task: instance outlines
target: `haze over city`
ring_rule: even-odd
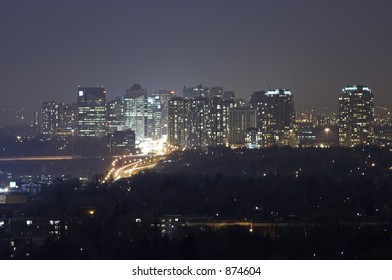
[[[247,98],[256,90],[272,88],[288,88],[295,94],[296,106],[319,108],[325,106],[337,109],[337,97],[344,86],[354,84],[365,84],[371,87],[375,95],[375,104],[392,105],[389,95],[389,79],[392,68],[392,24],[390,14],[392,2],[387,0],[312,1],[308,0],[253,1],[68,1],[57,2],[42,0],[38,1],[0,1],[0,36],[1,40],[0,65],[2,104],[40,107],[44,100],[53,100],[70,103],[75,102],[76,85],[95,86],[104,85],[107,90],[108,99],[123,95],[133,83],[140,83],[146,89],[174,89],[181,93],[183,86],[202,84],[206,86],[223,86],[225,90],[234,90],[237,97]]]
[[[392,0],[349,0],[345,1],[277,0],[101,1],[0,0],[0,183],[0,259],[71,260],[224,260],[247,260],[246,267],[231,267],[225,262],[226,269],[216,270],[231,276],[262,276],[262,264],[252,267],[248,260],[360,260],[392,259],[392,101],[389,82],[392,71]],[[19,271],[7,267],[16,279]]]

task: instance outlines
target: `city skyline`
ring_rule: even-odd
[[[268,268],[248,260],[371,260],[392,259],[392,103],[389,83],[392,70],[392,0],[331,0],[327,1],[301,0],[169,0],[68,0],[0,1],[0,211],[0,260],[126,260],[134,265],[133,260],[247,260],[239,263],[221,262],[223,267],[196,269],[206,273],[185,273],[181,275],[210,277],[214,276],[265,277]],[[369,279],[379,268],[362,264],[365,269]],[[336,274],[342,274],[342,267],[352,276],[351,268],[340,264]],[[107,275],[117,275],[117,268],[112,266]],[[187,269],[176,269],[186,272],[195,262],[186,261]],[[19,278],[14,269],[8,269],[14,278]],[[49,274],[53,277],[59,270],[54,267]],[[167,270],[149,262],[158,271]],[[174,261],[173,271],[180,265]]]
[[[239,98],[249,97],[254,91],[271,88],[288,88],[296,94],[296,105],[303,107],[330,107],[336,111],[338,107],[337,97],[342,86],[353,84],[365,84],[372,88],[377,96],[376,103],[391,107],[392,103],[389,97],[389,74],[391,70],[391,20],[388,13],[392,5],[389,1],[329,1],[325,3],[304,0],[300,2],[284,1],[277,3],[270,1],[211,1],[159,3],[155,1],[118,1],[114,3],[103,1],[70,1],[54,4],[48,1],[29,3],[4,2],[0,4],[0,35],[3,41],[0,72],[2,79],[0,89],[7,93],[3,98],[2,104],[13,105],[22,102],[26,105],[40,106],[40,102],[48,100],[70,103],[74,101],[73,94],[76,85],[97,86],[104,85],[107,90],[109,100],[119,96],[136,81],[148,89],[174,89],[179,93],[184,86],[202,84],[208,86],[223,86],[225,90],[234,90]]]
[[[323,145],[322,147],[333,145],[350,146],[375,144],[383,146],[390,141],[390,114],[388,110],[375,115],[374,98],[371,87],[363,85],[354,85],[343,87],[339,99],[339,114],[316,111],[295,113],[295,94],[286,89],[277,89],[265,91],[257,91],[252,94],[249,102],[235,98],[234,92],[225,92],[222,87],[207,88],[200,85],[184,89],[183,96],[178,96],[172,91],[154,91],[150,94],[138,84],[134,84],[123,97],[112,101],[106,100],[106,91],[104,87],[88,88],[79,86],[76,94],[79,103],[72,105],[52,102],[43,102],[40,125],[42,136],[54,136],[111,137],[115,131],[131,131],[135,134],[137,143],[167,139],[167,143],[181,148],[192,148],[225,146],[235,147],[262,148],[276,146],[289,146],[294,147]]]

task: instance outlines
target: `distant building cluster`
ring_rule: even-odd
[[[222,87],[205,88],[201,86],[193,88],[184,88],[183,98],[178,97],[170,100],[169,105],[169,133],[168,138],[170,144],[182,147],[190,148],[225,145],[226,146],[255,148],[277,146],[296,146],[298,142],[295,122],[294,99],[292,93],[288,90],[281,89],[253,92],[249,102],[235,98],[234,91],[224,92]]]
[[[294,96],[290,90],[282,89],[263,91],[256,91],[251,95],[249,103],[236,99],[234,93],[226,94],[222,87],[208,88],[200,86],[192,88],[184,88],[183,97],[172,98],[169,102],[169,130],[168,139],[170,144],[185,148],[191,148],[224,145],[234,147],[263,148],[275,146],[329,146],[334,145],[351,146],[375,143],[374,124],[374,109],[373,96],[370,89],[365,86],[352,86],[344,88],[339,98],[339,114],[297,114],[294,108]]]
[[[166,137],[169,144],[184,148],[202,148],[214,146],[261,148],[276,146],[328,146],[335,145],[348,146],[376,144],[383,145],[392,143],[391,117],[388,109],[380,107],[379,111],[374,105],[374,95],[369,87],[360,85],[348,86],[343,88],[339,96],[339,113],[306,111],[295,111],[294,96],[291,90],[281,89],[254,91],[249,100],[237,99],[233,91],[224,91],[223,86],[207,87],[200,85],[193,87],[184,87],[182,97],[172,90],[153,90],[149,92],[138,84],[134,84],[122,96],[110,101],[106,101],[106,91],[104,87],[77,87],[77,102],[71,105],[49,101],[43,103],[41,115],[41,134],[50,137],[113,137],[113,143],[120,143],[125,146],[128,139],[133,139],[137,143],[147,139],[157,140]]]
[[[77,87],[76,103],[71,105],[52,101],[43,102],[40,121],[41,135],[49,137],[60,137],[71,138],[75,137],[86,138],[104,138],[108,139],[110,144],[119,147],[135,146],[135,142],[138,143],[148,138],[153,140],[160,139],[163,135],[167,135],[168,103],[169,99],[177,93],[172,90],[154,90],[150,94],[138,84],[134,84],[130,89],[127,89],[124,95],[108,102],[106,96],[106,91],[104,87]]]

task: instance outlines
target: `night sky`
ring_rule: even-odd
[[[254,0],[200,0],[178,1],[148,0],[134,1],[66,0],[62,1],[46,0],[0,0],[0,75],[1,105],[33,105],[39,107],[42,101],[51,100],[70,103],[76,102],[76,86],[106,86],[109,99],[122,95],[134,83],[139,83],[146,89],[175,89],[181,92],[184,85],[193,86],[201,83],[206,86],[222,85],[225,90],[234,90],[239,97],[248,98],[253,91],[270,88],[287,88],[294,91],[296,106],[315,107],[329,106],[337,110],[338,94],[343,86],[353,84],[366,84],[373,89],[376,105],[392,105],[390,82],[392,74],[392,0]]]

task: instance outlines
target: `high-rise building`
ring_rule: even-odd
[[[256,92],[251,96],[251,107],[257,111],[257,128],[262,132],[262,141],[261,146],[263,147],[292,145],[293,146],[297,144],[295,125],[295,121],[294,100],[291,91],[283,89],[277,89],[275,90],[270,90],[266,92],[262,91]]]
[[[54,101],[45,101],[47,102],[43,102],[42,106],[41,117],[41,134],[45,135],[46,136],[53,136],[55,133],[56,125],[56,121],[58,118],[58,111],[56,110],[56,106]]]
[[[59,137],[72,137],[74,134],[75,130],[76,132],[77,117],[76,119],[77,113],[76,106],[63,103],[60,103],[55,105],[57,113],[57,117],[55,135]]]
[[[106,135],[106,92],[104,87],[81,87],[79,86],[77,90],[78,91],[77,96],[78,119],[78,123],[77,128],[78,136],[83,137],[102,137]]]
[[[190,148],[199,148],[208,146],[208,136],[209,114],[209,100],[206,98],[200,97],[198,98],[192,98],[185,101],[185,121],[187,133],[186,145]]]
[[[229,144],[229,113],[230,109],[234,108],[236,104],[234,99],[226,99],[228,100],[223,100],[223,141],[225,146],[228,146]]]
[[[256,127],[260,130],[262,130],[263,124],[263,115],[265,114],[266,102],[265,91],[256,91],[251,95],[250,102],[250,107],[255,110],[257,111],[257,125]]]
[[[169,101],[172,97],[176,96],[176,91],[172,90],[164,90],[160,89],[162,90],[152,90],[151,94],[152,98],[153,96],[156,100],[159,99],[161,108],[160,110],[161,114],[160,127],[162,137],[163,136],[167,136],[168,134],[168,111]],[[156,122],[156,126],[158,125]]]
[[[168,142],[172,145],[180,147],[185,147],[186,143],[187,134],[185,122],[185,102],[184,98],[180,97],[174,97],[169,100],[168,105]]]
[[[240,108],[234,108],[229,110],[229,144],[233,146],[244,146],[246,143],[246,134],[248,129],[256,127],[256,110],[249,108],[242,107]]]
[[[217,146],[224,145],[224,110],[222,98],[216,97],[209,99],[200,97],[186,99],[178,97],[173,97],[169,102],[168,140],[170,144],[182,147],[195,148],[204,148],[208,146]]]
[[[161,138],[162,136],[162,113],[161,96],[159,95],[156,95],[152,96],[148,96],[146,100],[145,107],[145,137],[151,139],[156,140]]]
[[[145,137],[146,129],[145,125],[146,121],[145,119],[146,115],[145,110],[146,108],[147,90],[142,88],[139,84],[134,84],[131,88],[126,90],[126,93],[124,99],[124,123],[125,129],[135,131],[136,142],[142,141]]]
[[[374,95],[369,87],[360,85],[355,85],[343,88],[339,97],[339,120],[338,124],[339,128],[339,144],[343,146],[352,146],[364,144],[370,144],[374,143],[374,131],[373,127],[374,111]]]
[[[209,146],[219,146],[224,145],[224,138],[225,134],[224,127],[224,116],[223,97],[212,97],[209,101],[208,116],[207,123],[208,143]]]

